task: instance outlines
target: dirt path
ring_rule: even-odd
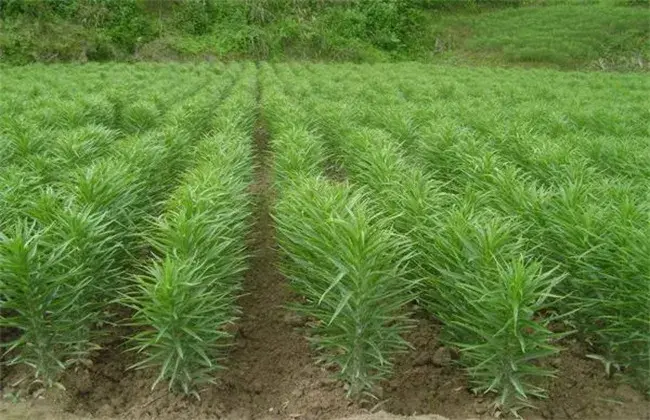
[[[359,411],[349,406],[338,384],[328,379],[328,375],[314,364],[313,356],[306,340],[298,330],[302,325],[301,319],[285,309],[285,305],[294,299],[285,279],[278,270],[278,253],[276,249],[275,232],[271,211],[275,193],[273,186],[272,156],[267,125],[260,107],[254,132],[255,171],[252,189],[254,200],[254,223],[250,240],[253,257],[244,282],[244,295],[239,301],[242,311],[234,350],[229,359],[230,370],[224,375],[224,406],[233,418],[247,417],[258,418],[266,416],[289,418],[320,418],[346,414]],[[261,107],[261,87],[258,85],[258,103]]]

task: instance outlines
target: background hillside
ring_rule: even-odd
[[[422,61],[450,61],[456,63],[518,64],[551,66],[565,69],[580,68],[630,70],[648,69],[649,57],[650,11],[647,0],[568,1],[546,0],[233,0],[0,0],[0,61],[12,64],[65,61],[250,59],[283,60],[297,59],[366,62],[415,60]]]

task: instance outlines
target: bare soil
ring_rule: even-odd
[[[478,418],[483,419],[495,418],[496,414],[491,406],[489,396],[474,395],[463,371],[453,363],[455,355],[438,342],[440,325],[423,315],[418,315],[418,327],[406,338],[414,347],[413,351],[396,361],[394,377],[382,385],[387,403],[381,408],[389,412],[398,414],[435,413],[454,419]],[[585,357],[586,350],[574,342],[565,342],[566,350],[558,357],[549,362],[558,372],[557,377],[549,381],[544,387],[549,390],[549,399],[534,402],[537,410],[527,409],[520,412],[524,419],[540,419],[641,420],[650,419],[650,402],[639,392],[615,379],[607,378],[603,365],[599,362]]]
[[[437,341],[439,325],[427,319],[418,319],[418,326],[408,337],[415,349],[397,360],[394,377],[382,384],[383,395],[373,406],[356,404],[347,400],[341,384],[328,378],[327,373],[314,365],[307,343],[295,329],[296,319],[287,315],[280,297],[269,299],[276,304],[267,306],[253,293],[262,292],[277,293],[287,299],[292,297],[278,275],[277,280],[257,285],[242,302],[244,309],[267,307],[267,312],[252,312],[252,316],[244,318],[231,357],[230,370],[224,374],[222,383],[203,391],[200,401],[171,394],[164,388],[149,390],[155,375],[150,372],[123,371],[133,361],[129,355],[115,351],[103,355],[89,371],[71,373],[62,379],[67,391],[54,389],[42,394],[38,388],[12,386],[12,381],[25,376],[25,372],[13,368],[4,381],[4,399],[0,400],[0,418],[7,420],[158,419],[162,420],[191,419],[220,419],[237,420],[260,419],[317,419],[394,420],[410,418],[423,420],[468,419],[495,419],[487,397],[472,395],[463,372],[453,365],[453,355]],[[584,349],[574,345],[552,362],[559,369],[559,376],[547,384],[550,391],[549,399],[537,402],[538,409],[521,411],[522,418],[530,420],[550,419],[631,420],[650,420],[650,403],[638,392],[628,386],[607,378],[599,362],[584,357]],[[12,402],[17,389],[23,389],[23,396]]]

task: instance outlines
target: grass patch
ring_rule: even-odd
[[[510,9],[491,11],[478,14],[466,14],[448,15],[434,21],[435,47],[438,53],[450,51],[472,61],[509,64],[548,65],[560,68],[573,68],[577,67],[647,69],[650,56],[650,25],[650,9],[599,4],[595,5],[561,5]]]

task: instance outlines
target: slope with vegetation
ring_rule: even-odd
[[[646,69],[650,53],[648,44],[650,12],[643,2],[626,0],[595,0],[579,2],[559,0],[457,0],[358,0],[336,1],[312,0],[190,0],[186,1],[116,0],[77,0],[55,1],[3,0],[0,4],[0,60],[9,63],[68,61],[208,59],[296,59],[354,61],[447,60],[454,62],[550,65],[560,68]]]

